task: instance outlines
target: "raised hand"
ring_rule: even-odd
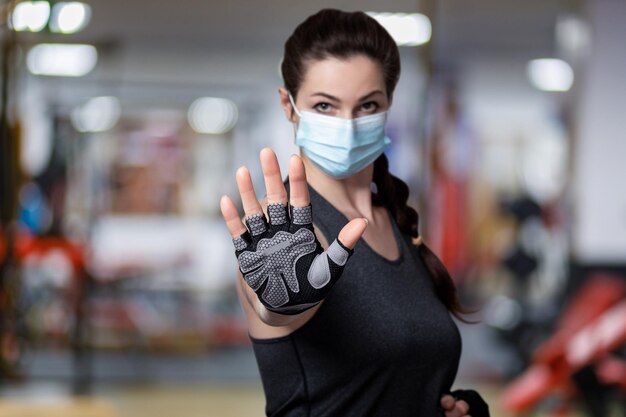
[[[283,314],[297,314],[316,305],[324,299],[341,274],[354,246],[367,226],[365,219],[356,219],[347,224],[336,239],[324,251],[315,235],[312,222],[312,208],[310,204],[304,168],[301,159],[294,155],[290,161],[289,172],[291,196],[288,206],[286,192],[276,157],[270,149],[266,148],[261,153],[261,162],[267,190],[267,203],[268,222],[254,191],[249,172],[244,166],[237,171],[236,178],[246,217],[244,226],[231,199],[226,196],[221,200],[221,210],[232,237],[239,266],[245,281],[254,291],[263,305],[271,311]]]

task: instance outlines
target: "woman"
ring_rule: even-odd
[[[406,204],[409,190],[403,182],[389,173],[384,150],[390,142],[384,133],[386,117],[401,68],[397,46],[382,26],[362,12],[350,13],[326,9],[312,16],[298,26],[285,45],[282,73],[285,85],[279,89],[280,102],[289,121],[296,126],[296,142],[302,153],[289,159],[287,190],[273,151],[264,148],[260,156],[267,194],[262,205],[257,199],[248,170],[243,166],[235,174],[247,221],[245,226],[230,197],[224,196],[221,202],[222,213],[233,239],[239,264],[238,293],[247,318],[267,400],[266,413],[272,416],[436,416],[459,417],[471,414],[476,417],[487,407],[473,391],[448,394],[456,374],[461,348],[459,333],[449,314],[461,314],[453,283],[441,263],[418,238],[418,214]]]

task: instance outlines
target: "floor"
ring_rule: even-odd
[[[76,398],[62,393],[52,385],[38,384],[29,388],[30,392],[0,398],[0,416],[5,417],[149,417],[246,417],[264,416],[264,400],[261,385],[253,384],[178,384],[140,385],[108,388],[91,397]]]
[[[0,397],[0,416],[5,417],[260,417],[264,416],[264,399],[260,383],[179,383],[139,384],[126,384],[100,388],[94,396],[76,398],[61,390],[56,383],[29,384],[29,388],[21,390],[20,394],[13,394]],[[501,388],[496,386],[481,386],[480,390],[490,405],[492,417],[514,417],[499,408],[498,399]],[[537,411],[524,417],[546,417],[552,415],[546,412]],[[574,412],[565,415],[572,417],[584,417],[583,413]]]

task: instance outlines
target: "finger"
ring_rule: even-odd
[[[267,213],[269,218],[269,222],[274,225],[281,225],[287,223],[288,217],[286,204],[288,199],[286,190],[282,178],[279,165],[275,153],[269,148],[264,148],[260,154],[260,159],[266,187],[267,195]]]
[[[309,205],[310,201],[304,166],[300,157],[293,155],[289,161],[289,173],[290,195],[290,204],[295,207],[305,207]]]
[[[346,247],[336,238],[323,253],[326,256],[317,256],[312,263],[307,276],[310,284],[313,288],[318,289],[322,288],[329,284],[332,278],[333,274],[330,269],[336,269],[336,266],[343,267],[346,263],[352,252],[352,250]],[[334,264],[335,268],[331,268],[330,260]]]
[[[456,401],[453,396],[449,395],[445,395],[441,397],[440,403],[441,407],[445,409],[443,410],[449,411],[453,409],[455,405]]]
[[[445,416],[448,417],[465,417],[466,415],[466,414],[462,412],[455,407],[451,410],[447,411],[445,411]]]
[[[464,417],[468,414],[469,408],[469,406],[465,401],[461,400],[457,400],[453,409],[448,416],[449,417]]]
[[[445,417],[464,417],[464,415],[459,413],[459,411],[455,408],[454,408],[451,410],[445,411]]]
[[[242,222],[237,209],[231,198],[226,195],[221,198],[220,203],[220,207],[222,214],[227,227],[230,233],[232,238],[237,238],[247,231],[246,227]]]
[[[285,205],[287,202],[287,193],[282,178],[278,161],[274,152],[269,148],[264,148],[260,154],[260,160],[265,182],[267,199],[268,204],[279,203]]]
[[[346,247],[349,249],[353,249],[357,242],[361,237],[365,230],[368,224],[367,219],[363,218],[358,218],[352,220],[343,227],[338,236],[338,240]]]
[[[246,217],[246,224],[251,234],[254,236],[264,233],[267,229],[266,219],[261,206],[256,196],[253,186],[249,171],[246,167],[242,167],[237,170],[236,176],[237,184],[241,197],[244,210]]]
[[[245,215],[248,217],[257,214],[262,213],[262,209],[254,190],[250,174],[247,168],[244,166],[238,169],[236,173],[236,181],[241,198]]]

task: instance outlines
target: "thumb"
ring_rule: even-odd
[[[367,219],[363,218],[358,218],[352,220],[343,227],[339,233],[338,240],[347,248],[351,249],[355,246],[357,242],[364,232],[368,224]]]

